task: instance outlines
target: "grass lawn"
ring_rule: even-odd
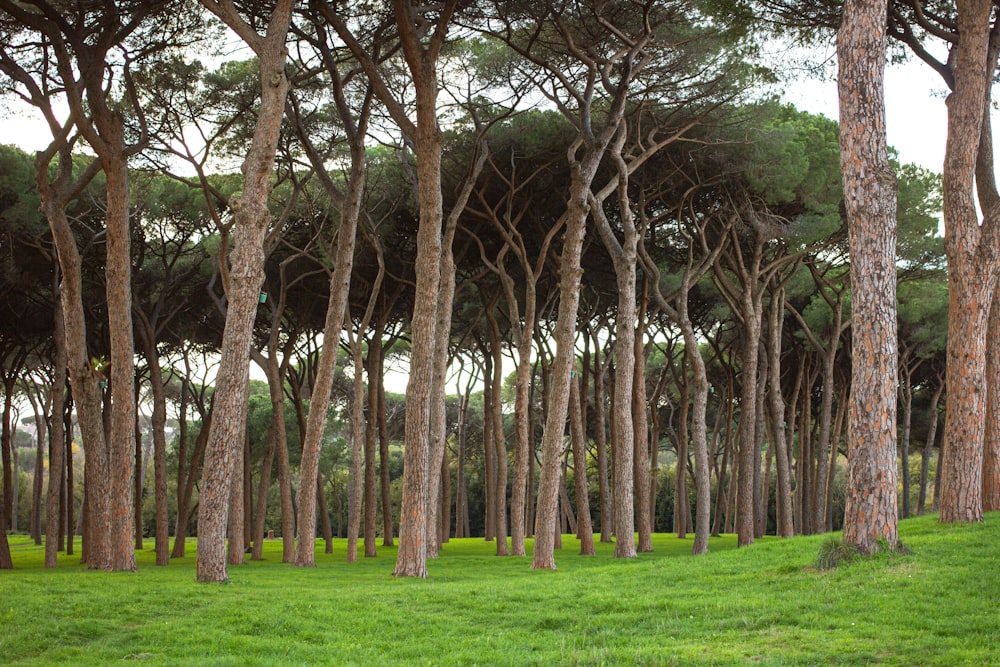
[[[44,570],[42,550],[20,535],[10,539],[16,570],[0,572],[0,664],[299,665],[550,665],[797,664],[1000,665],[1000,513],[993,513],[981,525],[941,527],[933,516],[903,521],[899,533],[914,554],[855,561],[827,573],[813,569],[823,536],[779,540],[771,537],[738,551],[732,535],[711,540],[708,556],[690,557],[691,541],[655,535],[654,552],[630,561],[614,561],[610,545],[600,545],[597,557],[577,557],[578,543],[565,537],[556,572],[530,571],[528,558],[493,557],[494,545],[479,539],[453,540],[429,566],[429,580],[393,579],[394,549],[380,547],[378,558],[344,564],[345,541],[337,540],[333,556],[318,553],[316,569],[298,569],[280,562],[280,542],[267,544],[264,561],[230,569],[230,584],[196,584],[194,556],[157,568],[151,550],[140,553],[138,574],[87,572],[74,557],[64,559],[57,570]]]

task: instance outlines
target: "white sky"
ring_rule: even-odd
[[[885,88],[888,144],[897,150],[901,163],[914,163],[939,173],[943,170],[947,117],[945,103],[946,86],[940,76],[924,63],[912,58],[903,64],[888,66],[886,73]],[[839,118],[837,86],[834,79],[803,78],[784,90],[783,98],[800,109],[835,119]]]

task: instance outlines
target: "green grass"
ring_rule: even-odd
[[[654,536],[655,551],[631,561],[614,561],[609,545],[600,545],[597,557],[577,557],[577,542],[567,538],[555,572],[530,571],[529,559],[493,557],[494,545],[477,539],[453,540],[429,566],[429,580],[393,579],[394,549],[379,548],[379,557],[350,565],[344,563],[344,541],[337,540],[334,555],[317,554],[318,568],[302,570],[280,563],[280,542],[268,543],[264,561],[230,569],[230,584],[195,584],[193,555],[157,569],[150,550],[139,555],[139,574],[87,572],[74,557],[64,559],[57,570],[44,570],[42,551],[21,537],[11,538],[16,570],[0,572],[0,664],[91,665],[124,664],[173,665],[555,665],[791,664],[1000,665],[1000,515],[992,513],[982,525],[941,527],[932,516],[901,523],[901,536],[913,555],[880,554],[871,559],[858,558],[825,573],[814,568],[824,536],[783,540],[769,538],[748,549],[737,550],[732,535],[712,540],[708,556],[691,558],[690,543],[665,534]]]

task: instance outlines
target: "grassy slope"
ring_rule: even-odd
[[[527,558],[496,558],[491,544],[478,540],[453,540],[429,567],[430,580],[393,579],[390,575],[396,551],[380,547],[378,557],[347,566],[339,539],[334,556],[318,555],[316,569],[299,570],[280,563],[280,543],[268,544],[267,561],[231,569],[228,585],[196,585],[193,556],[158,569],[149,550],[141,554],[139,574],[88,572],[70,557],[55,572],[42,569],[42,551],[17,536],[12,543],[16,571],[0,571],[0,661],[4,664],[108,664],[112,663],[245,665],[390,664],[479,665],[626,664],[1000,664],[1000,514],[991,514],[985,524],[958,527],[938,525],[933,516],[902,522],[900,534],[915,554],[904,557],[881,556],[821,574],[812,569],[822,537],[764,541],[738,552],[730,535],[712,541],[707,557],[689,557],[691,543],[663,534],[654,539],[655,552],[627,562],[614,561],[608,544],[593,558],[576,557],[576,542],[567,538],[555,572],[532,572]]]

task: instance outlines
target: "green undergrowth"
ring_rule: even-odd
[[[567,537],[557,557],[558,571],[531,571],[529,557],[494,557],[495,545],[479,539],[452,540],[429,566],[428,580],[392,578],[395,549],[378,546],[378,557],[346,565],[344,540],[336,540],[334,555],[317,554],[317,568],[300,569],[280,562],[280,541],[268,542],[264,561],[231,568],[229,584],[196,584],[194,554],[158,568],[148,548],[139,555],[139,573],[104,573],[85,570],[76,557],[64,557],[56,570],[43,569],[43,551],[18,535],[10,541],[16,570],[0,572],[0,664],[113,665],[582,665],[791,664],[984,665],[1000,663],[1000,512],[973,526],[941,526],[930,516],[901,522],[900,536],[912,553],[883,553],[848,561],[826,572],[815,566],[824,536],[764,540],[737,551],[733,535],[711,539],[709,555],[690,557],[691,540],[656,534],[653,552],[625,562],[613,559],[611,545],[599,545],[597,557],[579,557],[577,541]]]

